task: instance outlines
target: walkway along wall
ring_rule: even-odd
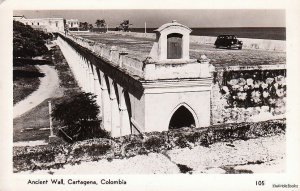
[[[104,129],[110,132],[113,137],[142,132],[159,131],[164,131],[174,127],[169,124],[173,124],[175,129],[178,121],[172,116],[186,116],[191,121],[185,121],[184,125],[193,125],[197,127],[209,126],[211,113],[210,102],[212,79],[211,73],[209,71],[209,61],[204,55],[200,61],[189,59],[188,50],[183,57],[174,59],[164,56],[156,57],[159,59],[150,58],[142,62],[130,57],[125,51],[119,51],[115,46],[109,47],[102,44],[74,36],[59,34],[57,42],[63,53],[80,87],[86,92],[90,92],[97,95],[97,102],[101,108],[102,124]],[[189,29],[175,21],[159,28],[157,41],[150,54],[166,54],[167,52],[158,47],[166,45],[161,43],[177,43],[177,40],[184,40],[185,48],[188,49],[189,39],[184,35],[189,35]],[[160,35],[168,39],[159,39]],[[173,33],[176,33],[174,42],[174,37]],[[172,38],[170,42],[169,37]]]
[[[262,39],[242,38],[238,37],[239,40],[243,41],[243,48],[246,49],[269,50],[272,51],[286,51],[286,41],[284,40],[280,40]],[[213,45],[216,40],[217,37],[207,36],[195,36],[191,35],[190,37],[190,41],[191,43],[204,44],[209,44]],[[154,33],[141,33],[133,32],[127,33],[114,31],[110,31],[110,33],[113,33],[121,35],[128,35],[136,37],[154,39],[152,38],[156,38]]]

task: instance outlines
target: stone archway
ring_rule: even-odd
[[[169,123],[169,129],[175,129],[183,127],[189,127],[194,126],[194,127],[198,125],[198,122],[196,118],[195,120],[195,115],[193,111],[188,107],[185,106],[185,104],[181,104],[176,108],[171,117]]]

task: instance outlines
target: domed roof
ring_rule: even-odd
[[[153,31],[160,32],[166,29],[167,28],[174,26],[181,27],[186,29],[190,31],[192,31],[190,28],[177,22],[178,21],[174,20],[170,23],[168,23],[164,24],[157,29]]]

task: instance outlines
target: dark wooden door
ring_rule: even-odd
[[[178,59],[182,58],[182,35],[180,34],[174,33],[167,36],[167,59]]]

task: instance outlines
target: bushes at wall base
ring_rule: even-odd
[[[100,122],[98,118],[99,108],[95,100],[96,96],[90,93],[78,92],[80,93],[74,94],[67,99],[63,99],[60,103],[56,104],[53,110],[52,115],[53,118],[61,123],[62,128],[59,129],[59,133],[58,135],[68,142],[72,143],[73,142],[80,141],[93,138],[101,138],[108,137],[108,133],[104,130],[100,128]]]
[[[79,142],[72,144],[50,145],[52,144],[32,147],[15,147],[13,153],[13,158],[14,172],[28,170],[53,169],[60,168],[66,164],[78,164],[82,161],[93,161],[103,159],[111,156],[113,152],[112,151],[111,140],[103,138],[101,139],[95,139],[87,140]]]
[[[80,141],[73,144],[49,145],[30,147],[15,147],[13,153],[13,160],[14,172],[42,169],[59,168],[66,164],[76,164],[85,161],[95,161],[105,159],[109,161],[115,159],[119,159],[131,157],[138,155],[147,155],[148,153],[155,152],[161,153],[167,150],[182,148],[192,148],[196,146],[203,146],[208,147],[212,144],[218,142],[231,142],[235,140],[245,140],[253,138],[257,138],[263,136],[271,136],[285,133],[286,123],[285,119],[280,120],[274,120],[262,122],[252,123],[227,124],[212,126],[205,128],[191,128],[187,127],[179,129],[162,132],[152,132],[140,134],[136,134],[115,138],[102,138]]]

